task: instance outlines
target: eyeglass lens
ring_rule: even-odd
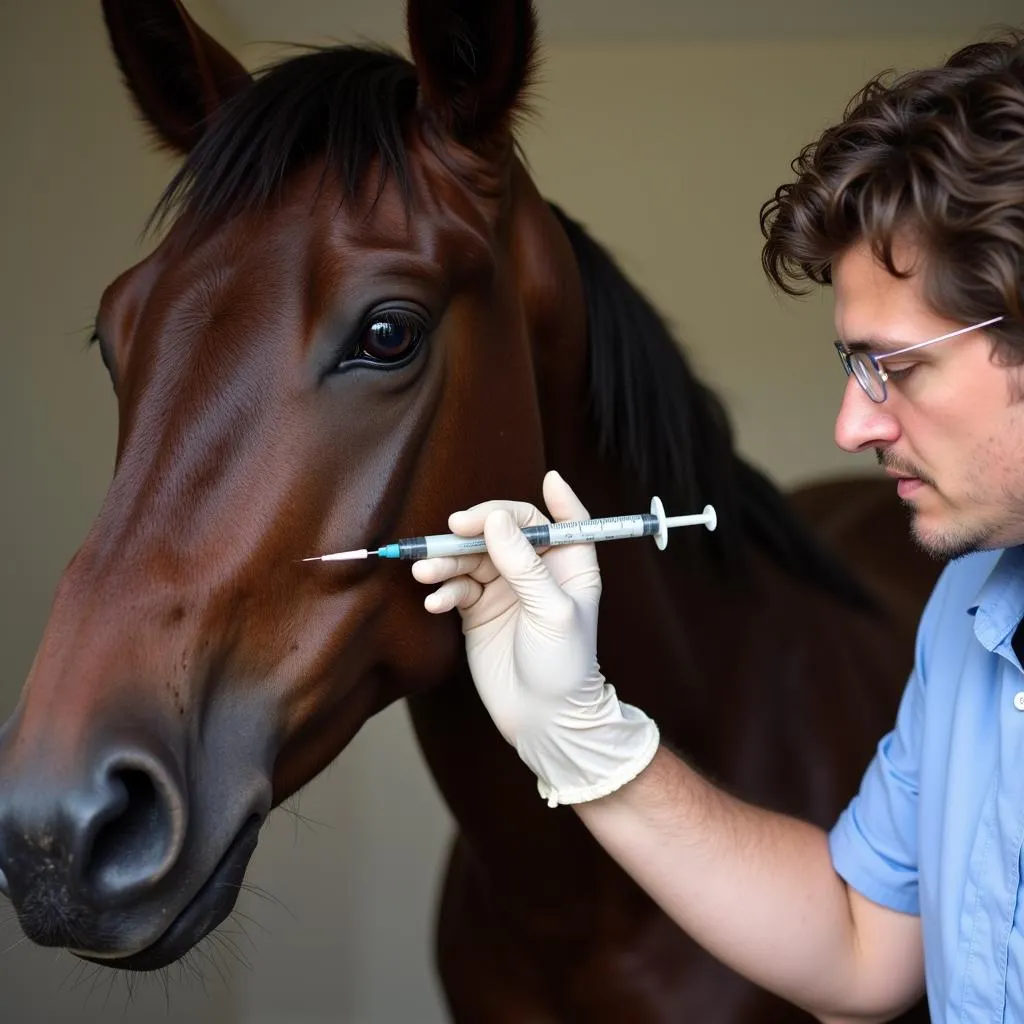
[[[852,371],[861,387],[872,400],[878,402],[883,401],[886,395],[885,383],[880,376],[877,369],[867,353],[857,351],[849,354],[849,363]]]

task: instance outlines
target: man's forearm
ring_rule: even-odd
[[[687,932],[714,955],[751,980],[822,1017],[862,1016],[883,1019],[889,1011],[912,1002],[918,988],[912,956],[907,976],[893,978],[891,970],[876,970],[875,954],[861,943],[848,888],[833,869],[825,832],[817,827],[745,804],[714,787],[663,747],[649,767],[635,780],[607,798],[577,805],[577,814],[598,840]],[[907,941],[897,922],[896,939],[901,947]],[[875,907],[880,916],[894,913]]]

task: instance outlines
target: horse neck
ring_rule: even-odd
[[[709,715],[714,715],[704,678],[727,656],[712,632],[702,628],[723,604],[723,584],[716,578],[707,559],[686,557],[700,548],[699,539],[673,536],[664,554],[648,539],[600,545],[599,555],[604,583],[599,654],[605,674],[624,698],[655,715],[675,743],[694,750]],[[557,219],[520,167],[513,174],[511,237],[532,355],[546,466],[563,474],[595,516],[647,511],[652,497],[629,470],[600,452],[590,410],[587,325],[583,289],[573,250]],[[574,830],[574,816],[551,816],[538,798],[531,777],[488,719],[463,662],[449,681],[409,700],[413,722],[424,756],[455,818],[491,862],[504,862],[504,850],[517,848],[516,831],[529,824],[533,853],[549,863],[590,855]],[[536,873],[525,869],[522,850],[505,865],[510,876],[523,872],[535,881]]]
[[[514,223],[520,283],[531,332],[530,338],[547,468],[559,470],[595,517],[647,511],[653,496],[628,466],[599,450],[598,428],[593,419],[589,386],[590,360],[587,315],[580,272],[575,255],[561,224],[522,169],[513,175]],[[702,639],[700,625],[713,618],[717,607],[736,603],[736,598],[701,544],[702,536],[675,531],[664,554],[648,539],[601,545],[598,551],[604,585],[601,626],[601,657],[618,689],[640,706],[676,717],[689,711],[694,728],[700,729],[706,713],[706,688],[695,684],[690,688],[678,675],[690,664],[697,674],[714,658],[711,641]],[[747,570],[757,576],[766,568],[755,553]]]

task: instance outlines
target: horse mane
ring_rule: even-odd
[[[418,85],[414,65],[388,48],[344,46],[303,48],[308,51],[282,60],[257,72],[252,85],[238,93],[215,113],[206,131],[162,194],[148,225],[159,226],[174,214],[188,212],[194,232],[210,222],[223,222],[240,213],[261,209],[273,200],[291,175],[319,158],[324,160],[324,174],[335,173],[343,200],[357,196],[373,163],[378,163],[377,195],[392,176],[408,200],[410,193],[405,131],[416,104]]]
[[[728,414],[718,396],[695,376],[663,317],[623,273],[609,253],[579,224],[553,203],[549,204],[571,243],[581,276],[588,320],[591,419],[604,457],[622,466],[650,493],[659,493],[671,508],[696,509],[707,503],[714,504],[719,522],[711,543],[721,563],[734,570],[742,568],[743,554],[751,540],[788,573],[822,587],[861,608],[875,608],[877,603],[799,519],[775,484],[736,453]]]
[[[719,520],[713,546],[724,563],[733,563],[751,537],[788,571],[819,584],[862,606],[870,601],[848,573],[817,544],[767,478],[735,454],[730,423],[721,401],[694,376],[661,316],[589,234],[556,206],[551,206],[572,244],[582,276],[589,324],[591,414],[603,452],[653,493],[659,493],[676,508],[714,503]],[[404,133],[416,107],[418,85],[414,65],[390,49],[344,46],[314,47],[258,71],[251,86],[224,103],[161,196],[149,221],[152,228],[175,214],[188,213],[191,233],[271,203],[292,174],[322,158],[324,176],[334,173],[343,201],[358,195],[372,166],[377,163],[377,195],[391,176],[409,200],[410,171]]]

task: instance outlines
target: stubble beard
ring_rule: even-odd
[[[901,499],[909,515],[911,537],[918,548],[938,561],[951,561],[990,547],[993,531],[990,527],[972,527],[953,522],[932,531],[925,531],[921,524],[921,514],[913,499]],[[893,456],[886,450],[876,449],[877,461],[883,468],[904,476],[915,477],[932,490],[939,501],[948,506],[934,480],[925,475],[914,466]]]
[[[989,542],[991,530],[971,530],[954,524],[933,532],[925,532],[919,523],[920,515],[910,500],[906,504],[911,518],[910,532],[912,538],[917,547],[934,559],[945,562],[960,558],[992,546]]]

